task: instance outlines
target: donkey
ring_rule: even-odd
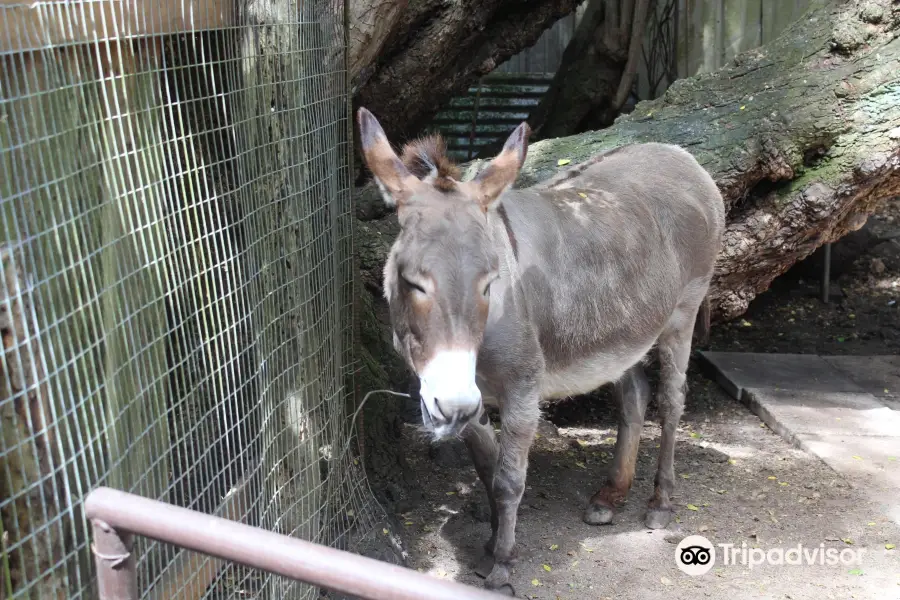
[[[395,348],[419,378],[423,425],[438,439],[455,435],[463,438],[490,499],[492,536],[486,545],[485,587],[515,594],[508,582],[514,557],[517,510],[524,491],[529,452],[539,421],[539,401],[587,393],[613,381],[619,410],[618,434],[609,479],[591,499],[582,519],[590,525],[611,523],[614,509],[624,501],[633,480],[639,440],[650,392],[641,360],[656,345],[662,370],[658,393],[662,430],[654,491],[644,520],[648,528],[665,528],[673,518],[675,432],[684,408],[686,376],[696,318],[709,319],[706,298],[724,228],[724,202],[712,178],[687,151],[672,145],[652,143],[623,146],[578,164],[545,182],[526,189],[511,189],[526,158],[529,127],[523,122],[509,137],[500,153],[470,181],[461,181],[438,136],[407,143],[399,158],[374,115],[363,107],[357,114],[362,154],[387,204],[396,207],[401,228],[384,268],[384,293],[389,306]],[[501,420],[499,444],[483,404],[499,404]]]

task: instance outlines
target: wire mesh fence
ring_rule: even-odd
[[[350,190],[351,148],[343,0],[164,0],[154,3],[95,0],[0,3],[0,222],[2,226],[0,322],[4,351],[0,412],[0,587],[4,598],[93,598],[88,532],[81,510],[81,499],[96,485],[105,485],[349,550],[379,516],[360,465],[351,452],[352,282]],[[318,591],[293,582],[223,567],[213,560],[142,541],[138,558],[145,598],[245,597],[306,598]]]

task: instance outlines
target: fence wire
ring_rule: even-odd
[[[0,324],[4,353],[0,408],[0,587],[4,598],[89,598],[95,595],[87,528],[80,501],[94,486],[105,485],[350,550],[378,517],[362,469],[350,451],[352,320],[350,137],[343,0],[163,0],[151,3],[95,0],[14,2],[0,4],[0,261]],[[142,540],[137,543],[141,588],[146,598],[307,598],[319,593],[307,586],[222,565],[213,560]]]

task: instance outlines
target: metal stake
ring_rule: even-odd
[[[99,519],[92,519],[93,539],[92,549],[95,559],[99,592],[99,600],[139,600],[135,559],[133,553],[133,537],[131,533],[118,531],[105,522]]]
[[[824,245],[824,261],[821,285],[822,301],[826,304],[830,302],[830,289],[831,267],[831,242]]]

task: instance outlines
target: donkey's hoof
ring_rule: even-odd
[[[664,529],[670,524],[674,517],[674,511],[669,509],[649,509],[645,518],[645,525],[650,529]]]
[[[494,566],[495,560],[492,554],[486,552],[478,562],[474,570],[475,574],[484,579],[486,579],[490,574]]]
[[[512,587],[509,582],[511,569],[509,563],[495,562],[493,567],[485,582],[485,587],[490,590],[499,591],[505,587],[509,587],[512,591]]]
[[[614,513],[613,509],[599,504],[590,503],[583,513],[583,521],[590,525],[603,525],[612,523]]]
[[[498,594],[511,597],[515,597],[516,595],[514,588],[511,584],[507,583],[494,590]]]

